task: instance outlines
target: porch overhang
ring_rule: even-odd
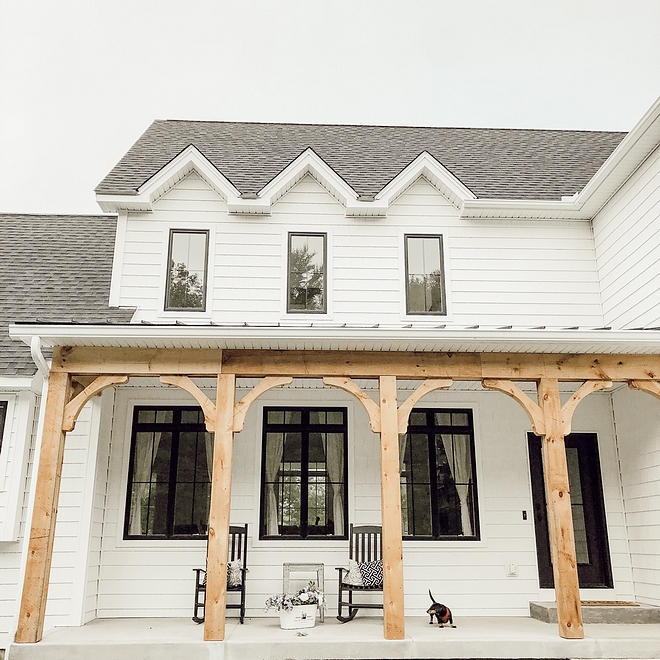
[[[9,335],[29,345],[33,337],[39,337],[43,347],[74,346],[130,348],[331,351],[352,351],[450,353],[493,353],[647,355],[660,354],[660,328],[617,330],[606,328],[563,328],[463,327],[433,324],[361,325],[313,322],[302,324],[174,324],[97,324],[17,323],[9,326]]]

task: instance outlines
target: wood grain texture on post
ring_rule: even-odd
[[[395,376],[381,376],[379,392],[381,413],[381,435],[380,439],[382,520],[384,597],[384,635],[386,639],[396,640],[405,638],[403,578],[401,504],[398,431],[397,389]]]
[[[556,379],[544,379],[539,383],[539,403],[543,411],[545,427],[545,434],[543,438],[543,463],[550,534],[559,632],[561,637],[579,639],[584,637],[580,600],[579,585],[567,465],[563,429],[563,421],[558,383]]]
[[[225,636],[226,596],[226,571],[228,552],[228,542],[230,519],[233,436],[233,423],[235,399],[235,376],[231,374],[219,374],[217,382],[216,417],[216,425],[214,441],[213,464],[209,518],[207,562],[207,579],[205,607],[204,637],[205,641],[223,641]]]
[[[51,373],[49,378],[34,503],[22,596],[17,629],[15,639],[16,643],[32,643],[42,640],[51,566],[66,433],[62,431],[65,407],[70,387],[67,372]]]

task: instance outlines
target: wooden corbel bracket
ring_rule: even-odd
[[[215,432],[216,428],[216,406],[198,386],[187,376],[160,376],[160,382],[164,384],[178,387],[189,393],[198,402],[204,413],[207,431],[211,433]]]
[[[381,433],[381,417],[379,405],[369,397],[350,377],[324,377],[323,382],[325,385],[342,389],[356,397],[363,405],[369,417],[371,429],[374,433]]]
[[[591,380],[583,383],[578,389],[561,408],[562,416],[563,432],[564,436],[571,434],[571,428],[573,415],[579,403],[588,395],[594,392],[610,388],[612,385],[612,381],[600,380]]]
[[[450,379],[427,379],[410,395],[406,401],[400,405],[397,412],[398,432],[401,436],[407,432],[409,416],[414,406],[422,397],[431,392],[442,389],[448,389],[454,382]]]
[[[482,382],[483,387],[499,391],[515,399],[523,408],[529,416],[534,432],[538,435],[545,435],[545,424],[542,408],[512,382],[507,380],[484,379]]]
[[[628,383],[629,388],[638,390],[643,391],[659,399],[660,399],[660,381],[630,380]]]
[[[293,379],[292,377],[278,376],[279,377],[270,376],[264,378],[234,406],[233,423],[233,432],[238,432],[242,431],[246,415],[251,405],[260,395],[273,388],[291,384]]]
[[[129,376],[99,376],[77,394],[65,405],[62,426],[63,432],[69,432],[73,430],[78,416],[85,404],[94,396],[101,393],[105,389],[114,385],[127,383],[129,380]]]

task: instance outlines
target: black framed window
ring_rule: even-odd
[[[198,407],[179,407],[141,406],[134,409],[124,535],[126,539],[149,538],[180,538],[206,536],[208,525],[213,448],[213,434],[206,432],[203,410]]]
[[[7,408],[7,401],[0,401],[0,452],[2,449],[2,445],[6,420]]]
[[[446,303],[444,274],[442,236],[405,235],[404,239],[405,245],[406,289],[406,314],[418,314],[441,315],[446,314]]]
[[[400,436],[402,516],[404,538],[419,539],[465,539],[478,540],[479,534],[475,460],[474,455],[474,432],[472,411],[468,409],[415,409],[411,412],[407,434]]]
[[[208,244],[209,232],[204,230],[171,230],[169,240],[167,281],[166,285],[165,306],[165,311],[205,311],[206,289],[208,254]]]
[[[347,412],[345,408],[314,408],[268,407],[264,409],[260,538],[347,538]]]
[[[287,312],[300,313],[323,313],[327,312],[326,263],[326,234],[290,233],[288,239],[288,263]]]

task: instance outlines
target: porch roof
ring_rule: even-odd
[[[660,328],[644,328],[628,330],[612,330],[608,328],[489,327],[481,326],[462,327],[432,324],[360,325],[323,323],[291,324],[206,324],[202,325],[172,324],[121,324],[19,323],[10,325],[9,336],[29,344],[33,337],[39,337],[43,347],[77,346],[135,348],[185,348],[251,350],[321,350],[459,353],[492,353],[631,354],[645,355],[660,354]]]

